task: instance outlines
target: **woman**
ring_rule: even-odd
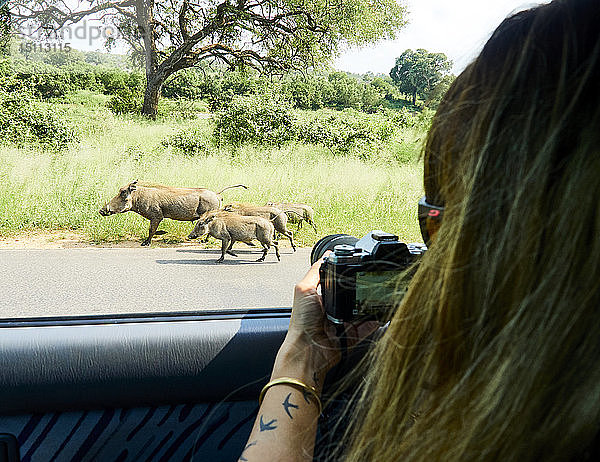
[[[558,0],[510,17],[499,26],[480,54],[456,80],[448,92],[435,116],[424,151],[426,201],[444,207],[442,223],[387,331],[373,351],[361,391],[351,403],[353,427],[348,430],[344,453],[332,455],[346,461],[517,460],[597,460],[600,417],[600,168],[600,3],[596,0]],[[292,377],[303,384],[275,383],[265,391],[257,422],[241,460],[311,460],[318,409],[317,397],[325,374],[339,359],[338,342],[324,321],[317,292],[318,272],[314,266],[296,288],[291,327],[275,363],[272,378]]]

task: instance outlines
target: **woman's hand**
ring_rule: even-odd
[[[310,269],[302,280],[296,284],[294,291],[294,299],[291,319],[287,335],[279,351],[272,374],[272,379],[284,376],[294,377],[321,390],[325,374],[341,360],[340,340],[337,335],[335,325],[328,321],[325,314],[321,296],[317,291],[320,279],[318,271],[324,259],[319,259]],[[346,324],[347,346],[351,347],[367,336],[380,326],[375,320],[354,325]]]

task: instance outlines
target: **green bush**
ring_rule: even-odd
[[[209,107],[212,112],[217,112],[230,105],[236,96],[250,96],[266,92],[266,82],[249,72],[232,71],[221,75],[214,74],[204,82],[203,91],[207,96],[209,100]]]
[[[121,115],[124,114],[140,114],[142,107],[141,95],[137,92],[133,91],[126,87],[116,91],[114,97],[113,95],[105,105],[115,114]]]
[[[12,69],[9,60],[0,60],[0,91],[3,91],[7,93],[19,92],[20,91],[25,91],[26,86],[22,80],[18,79],[15,73]]]
[[[22,92],[9,94],[0,91],[0,138],[4,143],[16,145],[21,147],[33,144],[48,149],[58,150],[66,148],[71,143],[77,141],[78,137],[72,127],[55,110],[43,105],[35,100],[30,94]]]
[[[370,85],[364,85],[361,95],[361,107],[363,111],[371,113],[377,111],[383,104],[384,100],[380,93],[378,92],[376,88]]]
[[[231,101],[218,112],[215,117],[214,137],[220,142],[236,146],[248,143],[267,145],[279,145],[296,138],[297,124],[290,104],[279,96],[266,94],[251,96],[234,96]]]
[[[329,74],[328,79],[331,85],[328,87],[328,91],[325,95],[325,102],[328,107],[336,108],[338,109],[349,108],[360,109],[361,107],[362,88],[357,80],[342,72],[336,72]]]
[[[25,88],[29,89],[35,97],[46,99],[64,96],[73,90],[69,74],[62,71],[41,72],[31,71],[32,72],[25,71],[16,73],[16,78],[22,82]]]
[[[165,98],[161,98],[159,103],[157,116],[158,120],[186,121],[197,118],[201,113],[204,117],[208,111],[207,103],[202,100],[194,100],[182,98],[173,99]]]
[[[331,86],[327,79],[317,74],[303,75],[292,74],[283,79],[282,86],[282,93],[291,100],[296,108],[306,110],[316,110],[324,107],[325,94]]]
[[[406,107],[398,109],[381,108],[377,111],[396,126],[403,128],[418,128],[427,131],[431,123],[435,111],[431,109],[425,108],[419,111],[414,111],[410,110]]]
[[[192,127],[192,128],[181,130],[170,136],[161,142],[161,145],[165,147],[169,147],[185,155],[191,156],[200,155],[206,155],[210,153],[214,146],[210,134],[198,127]]]
[[[381,114],[368,115],[355,110],[349,109],[341,111],[323,110],[314,112],[299,127],[298,131],[300,141],[321,145],[328,148],[335,153],[346,153],[353,149],[360,149],[367,151],[388,141],[394,134],[397,126],[388,118]]]
[[[143,91],[145,86],[145,78],[140,72],[129,72],[117,69],[104,69],[96,72],[96,79],[105,94],[120,95],[128,90],[131,92],[135,93]]]
[[[196,99],[202,97],[205,89],[204,80],[203,76],[195,69],[184,69],[176,74],[163,85],[162,92],[162,96],[175,99],[177,98]]]
[[[135,92],[143,91],[145,84],[145,77],[139,72],[130,72],[119,69],[94,66],[84,62],[77,62],[66,64],[62,66],[57,66],[41,62],[33,62],[31,63],[17,63],[12,71],[15,79],[21,83],[22,87],[29,91],[37,98],[46,99],[62,97],[74,91],[83,90],[95,91],[113,95],[128,90]]]

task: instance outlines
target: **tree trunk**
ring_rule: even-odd
[[[147,80],[142,109],[141,114],[156,120],[161,90],[166,77],[163,72],[160,72],[157,60],[156,30],[154,22],[154,12],[155,0],[136,0],[136,15],[138,27],[142,36],[144,44],[146,79]]]
[[[412,102],[413,106],[416,106],[416,90],[414,90],[412,94]]]
[[[162,86],[164,82],[164,78],[156,76],[148,76],[146,89],[144,94],[144,98],[142,110],[142,114],[155,120],[157,115],[158,109],[158,105],[160,97]]]

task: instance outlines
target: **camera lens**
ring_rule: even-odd
[[[336,245],[344,244],[353,246],[358,240],[358,238],[351,236],[347,234],[332,234],[324,237],[317,242],[314,246],[311,252],[311,265],[321,258],[325,252],[329,250],[333,250]]]

